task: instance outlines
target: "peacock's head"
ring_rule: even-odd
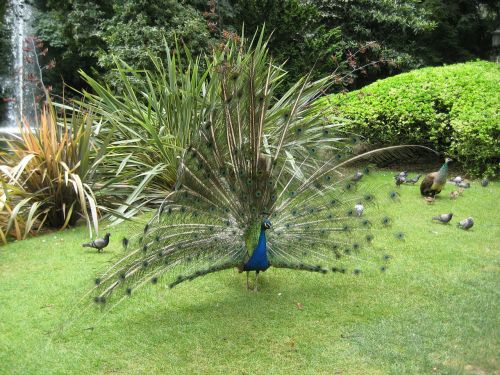
[[[264,219],[261,226],[261,229],[266,230],[270,229],[272,226],[271,222],[267,219]]]
[[[449,163],[453,161],[451,158],[447,157],[445,159],[445,163]]]

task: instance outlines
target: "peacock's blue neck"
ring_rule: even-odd
[[[265,230],[261,227],[258,243],[253,252],[251,256],[247,262],[244,266],[244,271],[265,271],[269,266],[269,261],[267,255],[267,251]]]
[[[438,172],[438,174],[435,182],[439,183],[443,183],[446,182],[447,175],[448,169],[448,161],[446,161],[441,167]]]

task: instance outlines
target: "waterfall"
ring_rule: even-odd
[[[10,34],[10,46],[11,50],[10,59],[10,63],[6,74],[0,78],[1,95],[5,103],[4,112],[0,118],[0,132],[17,132],[18,128],[17,121],[24,117],[30,120],[34,114],[34,96],[37,91],[35,81],[37,78],[34,57],[36,61],[36,40],[31,34],[32,30],[31,25],[33,13],[32,6],[25,0],[10,0],[8,2],[5,17],[5,23]]]

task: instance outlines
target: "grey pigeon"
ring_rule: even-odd
[[[394,178],[397,179],[398,177],[402,177],[406,178],[407,176],[407,171],[403,171],[398,174],[394,175]]]
[[[470,183],[468,182],[461,181],[463,182],[458,183],[457,186],[465,189],[466,188],[470,188]]]
[[[465,180],[460,176],[457,176],[452,179],[450,181],[455,183],[457,185]]]
[[[395,178],[396,186],[398,186],[398,187],[406,181],[406,178],[403,176],[398,176]]]
[[[354,208],[355,208],[356,215],[358,216],[362,216],[364,211],[364,207],[361,203],[357,203]]]
[[[468,217],[468,218],[461,221],[457,224],[459,228],[466,230],[470,229],[474,224],[473,218],[472,217]]]
[[[452,220],[453,214],[454,213],[450,213],[446,214],[441,214],[438,216],[433,217],[432,220],[436,220],[441,222],[442,223],[447,223]]]
[[[486,178],[485,178],[481,180],[481,186],[485,187],[489,184],[489,180]]]
[[[413,185],[418,182],[420,178],[422,175],[420,174],[416,176],[411,179],[407,180],[406,179],[406,183],[412,184]]]
[[[97,249],[99,253],[100,252],[109,244],[109,241],[110,233],[106,233],[105,237],[96,239],[95,240],[88,243],[86,243],[82,244],[82,247],[91,247]]]
[[[359,171],[358,171],[353,175],[354,176],[350,179],[355,182],[361,180],[362,176],[363,178],[363,173]]]

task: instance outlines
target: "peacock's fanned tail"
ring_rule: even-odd
[[[316,272],[357,273],[364,265],[384,270],[388,256],[382,253],[367,250],[377,233],[391,223],[389,219],[370,215],[376,202],[372,189],[365,181],[368,170],[363,170],[364,178],[354,177],[343,169],[352,160],[363,160],[360,156],[352,158],[352,149],[356,139],[342,132],[337,119],[328,119],[313,103],[329,83],[327,78],[317,81],[305,77],[277,100],[274,92],[283,75],[283,71],[268,61],[266,46],[260,37],[251,51],[244,53],[233,45],[213,58],[216,71],[200,100],[204,120],[196,130],[191,146],[179,154],[177,183],[173,192],[169,195],[142,232],[124,240],[125,255],[96,280],[91,295],[97,303],[116,302],[133,294],[143,285],[162,284],[171,288],[183,282],[218,271],[243,265],[249,258],[249,244],[255,243],[255,231],[250,230],[267,218],[272,222],[273,228],[267,231],[267,248],[270,266]],[[408,151],[402,147],[396,146],[379,153],[371,152],[366,158]],[[358,217],[353,209],[356,204],[364,204],[366,214]]]

